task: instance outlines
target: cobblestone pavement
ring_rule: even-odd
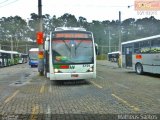
[[[62,81],[64,82],[56,81],[50,81],[43,76],[39,76],[36,68],[30,68],[27,64],[23,64],[15,66],[3,68],[0,69],[0,118],[7,120],[46,120],[50,120],[54,119],[61,120],[65,119],[66,120],[98,120],[96,119],[104,120],[102,119],[112,120],[136,118],[136,120],[140,119],[149,120],[156,120],[160,119],[159,115],[158,117],[160,106],[160,77],[157,75],[147,74],[140,76],[133,72],[117,67],[117,64],[105,61],[97,61],[97,78],[90,80],[68,81]]]

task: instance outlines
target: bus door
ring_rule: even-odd
[[[132,51],[133,47],[131,46],[127,46],[125,49],[125,53],[126,59],[125,57],[126,63],[126,67],[132,67],[132,53],[133,49]]]

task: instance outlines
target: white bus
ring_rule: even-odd
[[[156,35],[154,36],[148,37],[134,40],[122,43],[122,49],[121,47],[122,53],[122,66],[126,68],[130,68],[129,67],[133,68],[133,70],[135,70],[137,74],[142,74],[143,72],[147,72],[151,73],[160,74],[160,35]]]
[[[60,28],[56,28],[54,32],[50,33],[50,39],[45,41],[45,72],[50,79],[51,80],[70,80],[87,79],[96,78],[96,53],[94,40],[93,35],[91,32],[87,31],[83,28],[76,28],[58,27]]]
[[[115,51],[113,52],[109,52],[108,55],[108,61],[114,62],[118,62],[119,57],[120,55],[120,51]]]

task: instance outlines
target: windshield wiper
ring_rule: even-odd
[[[69,44],[66,44],[65,40],[62,40],[65,44],[68,50],[71,52],[71,48],[67,45]]]

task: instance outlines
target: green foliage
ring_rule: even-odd
[[[45,34],[45,37],[49,35],[50,31],[54,31],[55,28],[64,26],[67,27],[83,27],[87,29],[88,31],[92,31],[94,36],[95,41],[100,47],[100,45],[107,46],[118,46],[119,44],[119,36],[121,36],[121,42],[127,41],[139,38],[146,37],[154,35],[159,34],[160,28],[160,20],[155,19],[152,15],[150,18],[137,19],[136,21],[134,18],[130,18],[125,20],[120,24],[118,20],[114,21],[114,20],[110,21],[108,20],[102,21],[98,21],[94,20],[91,22],[87,22],[87,19],[81,16],[77,19],[75,16],[68,13],[66,13],[60,17],[57,18],[55,15],[51,17],[48,13],[42,16],[43,20],[43,30]],[[36,13],[32,13],[29,19],[27,20],[22,19],[20,16],[8,17],[4,17],[0,18],[0,42],[7,45],[9,44],[5,42],[9,42],[10,45],[11,38],[14,42],[14,44],[18,44],[21,42],[25,44],[28,40],[29,39],[33,41],[32,43],[34,44],[36,40],[36,32],[38,31],[39,27],[39,17]]]
[[[101,54],[96,56],[97,60],[106,60],[107,59],[107,55],[105,54]]]

